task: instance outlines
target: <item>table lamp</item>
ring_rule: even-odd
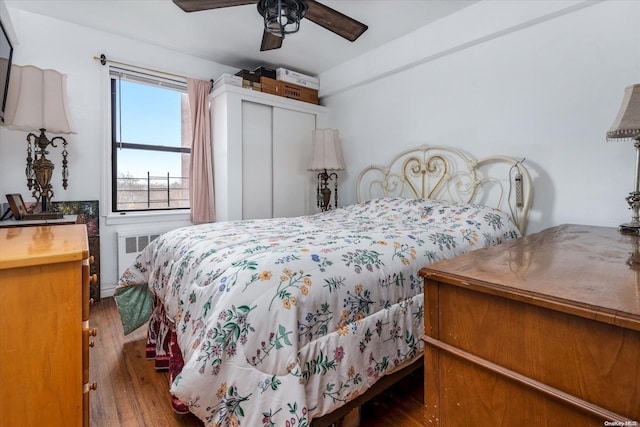
[[[629,139],[635,141],[634,145],[636,149],[636,159],[634,191],[627,196],[626,200],[632,211],[632,215],[631,222],[619,225],[619,232],[627,234],[640,234],[640,220],[639,216],[640,204],[640,83],[626,87],[621,107],[610,129],[607,133],[607,140],[618,139]]]
[[[31,65],[23,66],[13,65],[11,70],[5,116],[5,128],[30,132],[27,136],[26,178],[28,187],[36,201],[41,203],[41,210],[43,214],[50,212],[50,202],[54,192],[51,183],[54,167],[53,162],[47,158],[49,146],[58,149],[57,140],[62,146],[62,181],[65,191],[68,185],[68,143],[64,137],[56,136],[49,140],[45,133],[62,134],[76,133],[73,127],[68,105],[66,86],[66,76],[54,70],[48,69],[44,70]],[[57,213],[51,212],[52,217],[57,217]]]

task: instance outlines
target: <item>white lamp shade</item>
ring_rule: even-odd
[[[317,170],[340,170],[345,169],[345,164],[343,159],[338,129],[317,129],[313,131],[312,152],[312,157],[311,164],[308,170],[316,171]]]
[[[30,65],[24,66],[12,65],[5,112],[5,127],[16,130],[31,131],[46,129],[49,133],[60,134],[69,134],[76,133],[73,126],[67,100],[66,76],[54,70],[44,70]]]
[[[634,138],[640,136],[640,83],[626,87],[625,91],[623,101],[620,109],[615,119],[613,124],[607,134],[607,139],[630,138]]]

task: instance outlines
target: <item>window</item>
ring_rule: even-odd
[[[112,172],[112,212],[189,209],[189,162],[191,147],[190,113],[185,81],[148,74],[126,69],[110,67],[111,82]]]

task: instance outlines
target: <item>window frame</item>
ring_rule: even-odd
[[[152,74],[147,71],[140,71],[132,67],[108,66],[108,74],[110,125],[110,167],[107,168],[110,175],[109,180],[111,188],[108,192],[110,197],[109,209],[111,214],[121,216],[129,215],[142,216],[154,215],[171,216],[177,215],[182,216],[190,213],[190,207],[177,207],[133,209],[118,209],[117,203],[118,184],[118,162],[117,149],[130,149],[169,153],[191,154],[191,147],[179,146],[169,146],[119,141],[117,128],[118,120],[118,111],[117,86],[122,79],[135,83],[164,88],[186,94],[187,90],[186,79],[178,80],[174,75]]]

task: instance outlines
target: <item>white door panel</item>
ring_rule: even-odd
[[[312,132],[315,128],[316,115],[280,108],[273,108],[273,217],[287,217],[303,215],[308,212],[309,200],[313,197],[310,176],[314,173],[307,171],[310,163]]]
[[[243,131],[242,140],[242,219],[271,218],[273,213],[272,196],[273,183],[272,152],[272,107],[266,105],[244,101],[242,105],[242,127]]]

